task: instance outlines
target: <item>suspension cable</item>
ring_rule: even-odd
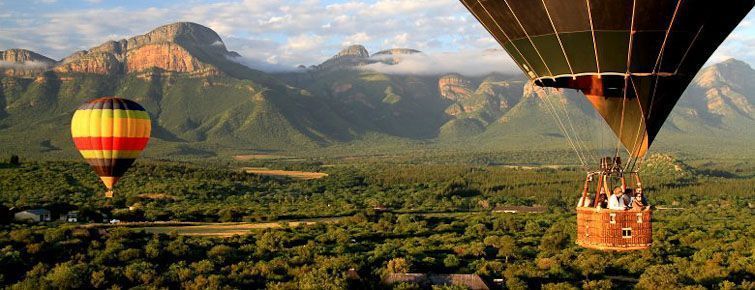
[[[683,0],[678,0],[673,14],[665,34],[664,39],[660,48],[658,56],[652,72],[654,74],[655,80],[653,84],[653,90],[651,95],[649,107],[648,112],[647,120],[650,120],[655,102],[655,97],[657,92],[658,84],[660,79],[657,73],[660,68],[659,67],[660,63],[662,63],[666,45],[672,28],[678,13],[680,7]],[[685,53],[684,57],[686,57],[686,54],[692,46],[692,44],[696,41],[698,33],[702,30],[702,26],[690,45]]]
[[[506,0],[503,0],[504,3],[512,14],[512,15],[522,30],[535,51],[541,60],[544,65],[550,76],[553,76],[553,74],[549,67],[542,56],[537,47],[532,40],[528,33],[511,7],[507,2]]]
[[[648,134],[646,121],[644,116],[644,110],[642,106],[636,84],[634,83],[634,79],[630,77],[631,84],[634,89],[635,94],[640,112],[640,124],[636,133],[634,142],[633,143],[632,150],[630,154],[630,158],[639,153],[642,148],[642,141],[638,141],[644,139],[644,137]],[[640,157],[629,160],[635,163]],[[631,164],[630,171],[633,171],[635,164]],[[643,138],[640,138],[641,135]],[[629,166],[629,163],[626,165]]]
[[[545,97],[539,97],[551,108],[549,108],[552,115],[557,122],[557,124],[571,146],[577,155],[578,158],[583,169],[587,170],[587,164],[584,157],[575,144],[562,121],[555,108],[552,104],[550,98],[549,100],[546,95]]]
[[[633,37],[635,32],[634,28],[635,24],[636,4],[636,0],[633,0],[632,9],[632,14],[631,18],[628,48],[626,66],[626,74],[624,78],[624,84],[622,106],[620,122],[619,133],[619,137],[617,141],[615,155],[614,157],[618,157],[623,135],[623,130],[625,113],[625,109],[627,96],[627,92],[629,81],[629,77],[631,74],[631,66],[633,43]]]
[[[586,142],[581,138],[574,125],[566,106],[565,102],[560,102],[562,111],[566,117],[568,124],[579,148],[585,152],[583,154],[585,158],[589,158],[592,160],[597,160],[597,156],[594,155],[594,152],[591,151],[586,144]]]

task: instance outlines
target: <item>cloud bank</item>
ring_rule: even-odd
[[[495,72],[502,73],[518,73],[520,72],[515,63],[506,54],[501,48],[497,50],[475,51],[466,51],[431,53],[420,53],[400,55],[400,61],[396,64],[388,64],[380,62],[362,66],[361,69],[378,71],[384,73],[393,74],[435,75],[455,72],[470,76],[476,76],[483,75]],[[384,56],[382,58],[392,57],[390,56]]]
[[[4,61],[0,61],[0,68],[11,69],[43,69],[49,67],[50,65],[49,63],[33,61],[28,61],[21,63]]]
[[[78,50],[87,49],[109,40],[117,40],[145,33],[158,26],[178,21],[191,21],[207,26],[219,33],[228,49],[239,52],[244,58],[243,62],[262,67],[280,68],[319,64],[346,45],[363,43],[371,52],[396,47],[406,47],[425,51],[437,70],[444,70],[453,65],[476,72],[468,63],[486,58],[463,55],[500,47],[488,33],[457,0],[222,0],[215,1],[193,0],[189,2],[178,0],[147,2],[92,1],[92,3],[60,2],[53,4],[29,3],[22,1],[0,1],[0,50],[10,48],[27,48],[58,60]],[[735,57],[755,64],[755,28],[753,11],[712,57],[712,61]],[[376,66],[377,70],[389,70],[425,72],[431,70],[411,61],[392,68]],[[482,61],[478,64],[489,69],[502,65],[509,57],[503,54],[491,64]]]

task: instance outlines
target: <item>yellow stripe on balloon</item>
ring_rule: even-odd
[[[150,120],[133,118],[102,118],[101,116],[93,115],[86,116],[77,112],[72,122],[71,131],[73,137],[148,137],[150,133]]]
[[[114,185],[118,180],[119,179],[118,177],[106,176],[100,176],[100,178],[103,182],[107,189],[108,188],[111,191]]]
[[[139,157],[141,151],[133,150],[80,150],[81,155],[86,159],[133,159]]]
[[[106,118],[132,118],[145,119],[149,119],[149,115],[146,111],[136,110],[111,109],[110,109],[83,109],[77,111],[82,112],[86,112],[90,114],[99,115],[97,116],[105,115]]]

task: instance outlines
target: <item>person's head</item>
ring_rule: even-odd
[[[621,187],[615,187],[613,191],[614,194],[617,195],[623,195],[624,191]]]
[[[624,192],[625,195],[632,196],[634,195],[634,193],[633,189],[629,188],[626,188]]]

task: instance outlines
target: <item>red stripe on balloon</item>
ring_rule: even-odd
[[[140,138],[134,137],[73,137],[75,145],[78,150],[143,150],[146,146],[149,140],[149,137]]]

